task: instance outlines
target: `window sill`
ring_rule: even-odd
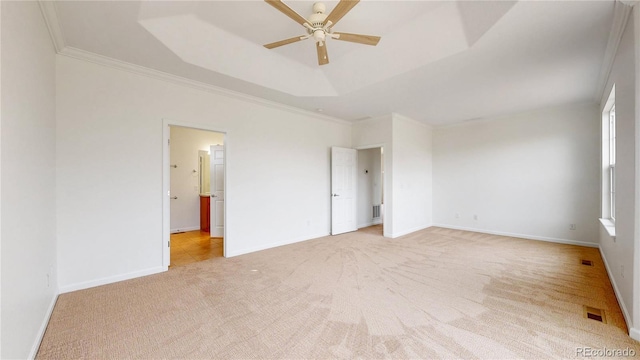
[[[601,218],[599,219],[602,225],[609,235],[610,236],[611,236],[614,240],[616,236],[615,231],[615,224],[611,219],[607,218]]]

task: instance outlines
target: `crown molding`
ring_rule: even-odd
[[[300,114],[322,120],[336,123],[344,125],[351,125],[351,122],[341,119],[325,115],[272,101],[238,92],[206,83],[174,75],[142,66],[126,62],[108,57],[83,50],[67,46],[58,53],[60,55],[101,65],[115,69],[125,71],[187,87],[253,103],[278,109]]]
[[[59,21],[55,3],[55,1],[50,1],[38,0],[38,2],[53,43],[57,53],[60,53],[65,47],[65,42],[61,26]]]
[[[318,119],[345,125],[352,125],[349,121],[307,110],[246,94],[234,91],[213,85],[194,80],[189,79],[138,65],[133,64],[65,45],[66,44],[56,8],[55,1],[49,0],[37,0],[57,53],[69,57],[94,63],[116,69],[126,71],[164,81],[201,90],[232,98],[246,101],[261,105],[279,109],[312,117]]]
[[[412,123],[419,126],[431,129],[433,128],[433,125],[423,122],[417,120],[407,116],[394,112],[392,114],[392,119],[399,119],[408,122]]]
[[[601,103],[604,101],[606,87],[610,72],[611,72],[617,51],[633,6],[628,4],[636,1],[623,1],[617,0],[614,5],[614,16],[612,26],[610,31],[606,49],[598,80],[598,84],[596,90],[595,99]]]
[[[72,58],[89,62],[119,70],[125,71],[144,76],[199,90],[208,92],[261,105],[279,109],[312,117],[322,120],[336,123],[344,125],[351,125],[351,122],[337,118],[325,115],[276,102],[234,91],[213,85],[171,74],[97,54],[76,48],[67,46],[57,54]]]

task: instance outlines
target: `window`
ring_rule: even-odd
[[[615,99],[613,105],[611,109],[608,114],[609,124],[609,196],[610,202],[609,211],[610,219],[615,220],[615,175],[616,153],[616,134],[615,127],[616,123],[615,110]]]
[[[602,208],[600,221],[611,237],[615,238],[616,196],[616,115],[615,92],[615,84],[603,108],[602,117],[602,186],[602,196],[601,200]]]

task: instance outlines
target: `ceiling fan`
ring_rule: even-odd
[[[269,4],[298,23],[306,28],[307,34],[300,36],[287,39],[264,45],[266,48],[271,49],[303,40],[313,38],[316,44],[319,65],[324,65],[329,63],[326,45],[326,39],[329,38],[375,46],[380,40],[379,36],[364,35],[338,32],[333,32],[332,27],[352,9],[360,0],[341,0],[334,8],[329,15],[325,14],[326,6],[320,2],[316,2],[313,6],[313,13],[306,19],[300,15],[280,0],[264,0]]]

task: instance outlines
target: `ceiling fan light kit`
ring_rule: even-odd
[[[364,35],[347,33],[334,33],[332,27],[354,7],[360,0],[341,0],[331,12],[328,16],[326,13],[326,5],[320,2],[316,2],[313,6],[313,13],[306,19],[300,15],[280,0],[264,0],[269,4],[306,28],[307,34],[300,36],[264,45],[267,49],[271,49],[303,40],[313,38],[316,44],[319,65],[324,65],[329,63],[326,45],[327,38],[375,46],[380,40],[379,36]]]

